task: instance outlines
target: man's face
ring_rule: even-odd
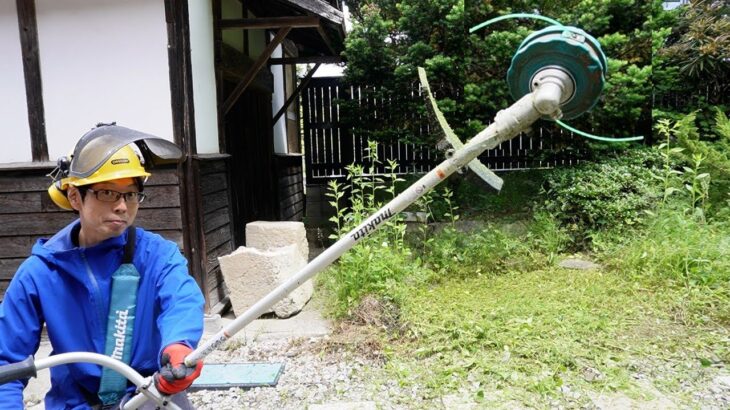
[[[121,193],[136,192],[140,191],[133,178],[126,178],[108,181],[91,185],[82,201],[81,195],[77,188],[70,186],[68,196],[71,204],[79,213],[81,228],[79,235],[79,245],[83,247],[93,246],[107,239],[121,235],[134,221],[140,204],[126,201],[123,196],[114,202],[107,202],[97,199],[109,193],[104,192],[97,194],[98,192],[107,190]]]

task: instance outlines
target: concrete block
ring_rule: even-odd
[[[249,222],[246,226],[246,247],[264,250],[292,245],[296,245],[299,252],[307,262],[309,253],[305,227],[302,222],[290,221],[278,221],[274,222],[266,221]]]
[[[299,248],[295,244],[281,247],[264,250],[248,247],[240,247],[232,253],[218,258],[221,270],[228,289],[233,310],[237,315],[241,315],[250,307],[306,265],[306,258],[301,255]],[[273,306],[272,310],[278,317],[286,318],[300,311],[312,296],[313,288],[311,281],[307,281]]]

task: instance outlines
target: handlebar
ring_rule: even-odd
[[[38,370],[65,364],[82,362],[95,364],[110,368],[125,377],[137,387],[137,392],[141,394],[131,400],[124,406],[124,410],[134,410],[148,399],[153,400],[161,409],[181,410],[179,406],[170,401],[168,397],[158,392],[154,385],[152,376],[145,378],[131,367],[123,362],[102,354],[86,352],[70,352],[55,355],[35,361],[31,356],[21,362],[0,366],[0,385],[10,381],[24,378],[35,377]],[[139,396],[143,396],[140,401]]]
[[[33,356],[31,356],[20,362],[0,366],[0,385],[7,383],[11,381],[25,378],[36,377],[37,374]]]

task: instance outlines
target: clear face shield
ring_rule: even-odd
[[[134,142],[139,149],[148,167],[152,167],[179,162],[182,156],[182,150],[173,143],[146,133],[115,125],[102,125],[88,132],[80,139],[75,148],[68,172],[68,177],[87,178],[100,168],[111,156],[124,146]]]

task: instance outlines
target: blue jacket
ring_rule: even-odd
[[[73,244],[72,233],[78,234],[79,224],[78,219],[63,229],[49,240],[41,239],[33,246],[31,256],[22,263],[12,280],[0,305],[0,365],[21,361],[37,351],[44,322],[54,354],[79,351],[104,353],[106,325],[110,300],[111,276],[121,263],[127,234],[109,239],[89,248],[81,248]],[[202,335],[204,301],[201,291],[188,272],[186,259],[182,256],[176,244],[156,234],[137,228],[136,248],[133,261],[140,277],[130,365],[144,376],[149,376],[158,370],[161,349],[172,343],[183,342],[194,348]],[[81,389],[96,395],[99,387],[101,366],[83,363],[51,367],[51,388],[44,399],[47,410],[64,409],[89,409]],[[0,386],[0,409],[23,409],[22,390],[29,380],[25,379]]]

